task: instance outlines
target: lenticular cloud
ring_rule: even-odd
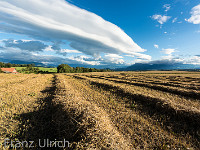
[[[22,34],[27,35],[34,38],[46,41],[69,41],[71,47],[80,51],[86,54],[95,56],[102,52],[107,53],[111,53],[120,54],[125,53],[132,54],[145,51],[140,47],[123,31],[117,26],[105,20],[99,16],[93,13],[87,11],[83,9],[77,7],[63,0],[1,0],[0,5],[0,30],[5,32]]]

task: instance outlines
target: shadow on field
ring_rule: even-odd
[[[75,145],[71,143],[75,143],[79,142],[84,134],[84,130],[83,129],[79,124],[78,122],[81,122],[81,116],[77,116],[74,120],[71,116],[74,114],[70,114],[64,110],[64,106],[60,103],[55,102],[55,97],[57,89],[56,84],[57,80],[55,75],[54,78],[52,82],[52,86],[47,88],[43,91],[41,92],[47,95],[47,97],[38,99],[38,103],[40,104],[39,109],[39,110],[28,113],[25,113],[18,116],[17,119],[21,121],[18,127],[19,134],[15,137],[21,141],[34,141],[35,146],[36,147],[32,149],[39,149],[39,144],[44,146],[46,141],[43,141],[49,139],[49,141],[63,141],[65,138],[65,141],[69,141],[71,145],[69,149],[73,149]],[[66,142],[66,147],[68,147],[68,142]],[[54,147],[53,149],[59,149],[57,145],[57,148]],[[48,150],[47,145],[44,148]],[[41,142],[39,143],[39,139],[41,139]]]

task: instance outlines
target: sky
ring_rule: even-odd
[[[179,63],[200,65],[200,1],[198,0],[143,0],[94,0],[36,0],[0,0],[0,61],[6,62],[19,61],[41,63],[50,66],[55,66],[62,63],[71,64],[77,66],[83,65],[104,68],[115,68],[129,66],[136,63],[145,63],[160,62]]]

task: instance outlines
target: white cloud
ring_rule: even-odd
[[[125,55],[123,56],[129,57],[133,57],[134,58],[136,56],[132,55]]]
[[[165,56],[160,57],[163,58],[160,60],[169,60],[169,61],[173,60],[173,62],[175,58],[173,58],[175,57],[171,54],[175,52],[175,49],[171,48],[164,49],[164,47],[161,52],[162,52],[167,55]]]
[[[167,34],[167,32],[164,32],[164,34]]]
[[[90,57],[83,55],[79,56],[73,57],[75,56],[68,57],[68,59],[79,62],[80,63],[87,65],[100,65],[100,62],[95,60],[96,59],[91,59]]]
[[[65,56],[70,53],[83,53],[77,50],[63,49],[59,49],[61,50],[57,50],[56,53],[61,55]]]
[[[175,52],[175,49],[169,48],[167,49],[162,49],[161,53],[162,52],[165,54],[167,55],[165,56],[160,57],[163,59],[161,60],[170,60],[174,59],[174,56],[171,54]]]
[[[158,14],[152,16],[153,21],[154,20],[157,20],[161,25],[167,22],[171,17],[171,16],[162,15],[164,16],[160,15],[156,15]]]
[[[150,61],[152,58],[151,56],[145,54],[137,53],[132,54],[138,58],[136,59],[141,59]]]
[[[140,59],[136,59],[132,62],[133,64],[138,63],[149,63],[151,61]]]
[[[170,55],[175,52],[175,49],[169,48],[167,49],[162,49],[162,52],[168,55]]]
[[[175,23],[176,22],[178,18],[174,18],[172,21],[172,23]]]
[[[53,50],[51,45],[47,46],[44,50],[45,51],[55,51]]]
[[[158,49],[159,47],[159,45],[155,44],[154,43],[154,47]]]
[[[165,9],[166,12],[170,10],[171,6],[170,4],[166,4],[162,6],[164,7],[162,8],[166,8]]]
[[[135,58],[134,62],[137,58],[137,60],[150,61],[151,61],[152,57],[148,55],[144,54],[136,53],[132,55],[126,55],[124,56],[131,57]]]
[[[106,54],[105,57],[112,58],[124,58],[122,56],[115,54]]]
[[[165,56],[164,55],[161,59],[147,62],[143,62],[141,63],[154,64],[177,64],[175,63],[184,64],[190,64],[197,65],[199,66],[198,69],[200,66],[200,55],[191,56],[185,57],[184,58],[181,56],[174,56],[170,54],[171,55]],[[140,62],[140,60],[136,60],[135,62]]]
[[[192,8],[191,13],[191,17],[188,19],[184,19],[190,23],[196,24],[200,24],[200,4]]]
[[[180,63],[187,64],[200,65],[200,55],[191,56],[182,58],[180,56],[176,57],[175,57],[171,55],[168,56],[164,57],[163,56],[163,60],[166,60],[172,63]]]
[[[105,62],[103,63],[108,63],[111,62],[109,63],[120,64],[125,64],[125,61],[122,59],[123,57],[116,54],[106,54],[104,58],[106,59],[102,60]]]
[[[171,60],[175,57],[171,54],[170,54],[166,56],[165,56],[160,57],[164,60]]]
[[[189,59],[184,62],[187,64],[189,64],[200,65],[200,55],[195,55],[197,56],[193,56]]]
[[[100,53],[126,54],[130,54],[142,52],[146,51],[139,46],[121,29],[117,26],[105,20],[99,16],[86,10],[77,7],[69,3],[64,0],[28,0],[24,1],[12,0],[7,1],[5,0],[0,0],[0,30],[4,32],[15,33],[20,34],[27,35],[36,39],[51,42],[55,42],[55,45],[53,45],[52,49],[59,49],[60,42],[65,41],[69,41],[72,48],[82,52],[83,53],[97,57],[98,57]],[[167,16],[162,16],[157,18],[160,23],[162,24],[170,18]]]
[[[61,52],[70,53],[83,53],[77,50],[64,49],[61,49]]]

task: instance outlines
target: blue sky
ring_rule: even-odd
[[[79,65],[109,67],[119,67],[128,66],[137,63],[149,63],[157,61],[162,62],[168,61],[173,63],[176,62],[200,65],[200,0],[150,0],[152,1],[144,0],[108,0],[70,0],[66,1],[62,0],[37,0],[39,1],[29,0],[20,2],[16,0],[0,0],[0,61],[8,62],[14,60],[19,60],[29,62],[37,62],[49,65],[56,65],[61,63],[65,63]]]

